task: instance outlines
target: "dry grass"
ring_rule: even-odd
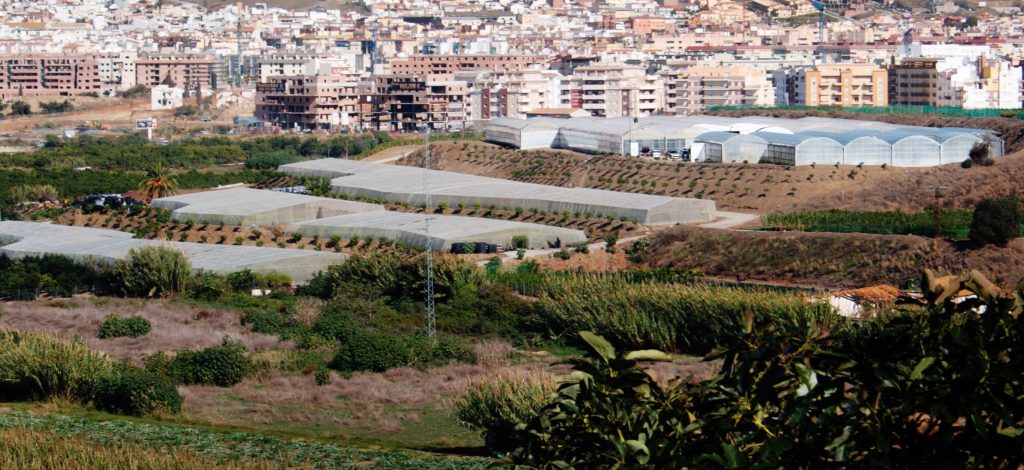
[[[280,347],[291,347],[276,337],[251,332],[240,323],[240,312],[214,309],[198,309],[175,301],[99,298],[83,296],[70,299],[55,299],[44,302],[9,302],[2,305],[3,314],[0,318],[0,326],[14,330],[45,333],[66,339],[81,338],[90,349],[106,353],[116,358],[137,358],[160,351],[170,351],[201,348],[218,345],[225,336],[242,343],[250,350],[255,351]],[[137,338],[130,337],[99,339],[97,333],[99,325],[112,314],[121,317],[137,315],[150,320],[152,327],[150,334]]]
[[[0,429],[0,468],[29,470],[38,469],[154,469],[225,469],[248,468],[278,468],[264,462],[258,463],[248,462],[244,466],[233,462],[215,463],[197,456],[184,448],[166,449],[149,448],[124,444],[100,445],[82,438],[61,435],[54,433],[20,429]]]
[[[810,286],[852,288],[884,283],[902,285],[906,280],[917,279],[923,267],[957,273],[976,268],[1001,287],[1013,287],[1024,275],[1024,239],[1013,240],[1005,247],[989,246],[971,249],[943,240],[913,236],[790,232],[747,232],[718,230],[679,226],[661,233],[653,239],[653,253],[648,257],[655,266],[676,266],[698,269],[710,276],[730,280],[782,282]]]
[[[513,346],[507,341],[499,339],[489,339],[473,345],[474,352],[476,357],[476,363],[481,366],[488,368],[508,365],[514,354]]]

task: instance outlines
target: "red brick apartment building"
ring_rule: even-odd
[[[101,85],[98,62],[95,56],[71,56],[63,54],[35,53],[19,54],[0,55],[0,97],[7,99],[23,96],[27,97],[40,96],[71,96],[89,92],[100,93]]]

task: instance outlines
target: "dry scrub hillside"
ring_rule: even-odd
[[[766,213],[825,208],[842,208],[854,210],[922,210],[934,204],[934,186],[944,186],[944,204],[951,207],[971,207],[981,197],[1011,195],[1024,196],[1024,152],[998,160],[994,166],[965,169],[956,164],[932,168],[894,168],[821,165],[798,167],[746,164],[741,165],[695,164],[620,157],[587,155],[565,151],[540,150],[520,151],[480,142],[435,143],[432,147],[433,165],[439,169],[556,186],[583,187],[684,197],[713,199],[719,209]],[[422,153],[418,152],[397,163],[416,166],[422,165]]]
[[[952,274],[975,268],[1003,287],[1013,287],[1024,275],[1024,239],[1014,240],[1005,249],[992,246],[971,250],[947,241],[913,236],[891,236],[856,234],[728,231],[679,226],[662,232],[653,238],[652,251],[648,258],[654,266],[675,266],[699,269],[709,276],[747,280],[768,281],[827,287],[858,287],[881,283],[901,284],[918,276],[921,269],[929,267]]]

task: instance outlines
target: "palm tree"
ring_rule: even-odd
[[[140,184],[138,190],[147,201],[176,194],[178,189],[178,185],[176,180],[171,174],[169,169],[164,164],[156,164],[147,171],[147,177]]]

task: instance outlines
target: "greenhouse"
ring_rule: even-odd
[[[321,159],[282,165],[279,170],[289,175],[331,177],[333,192],[417,206],[426,205],[428,193],[433,207],[439,204],[489,207],[591,215],[599,217],[611,217],[647,223],[703,222],[713,220],[716,214],[714,201],[583,188],[568,188],[519,182],[459,173],[340,159]]]
[[[246,269],[262,273],[276,272],[289,275],[295,283],[306,282],[318,272],[343,261],[348,255],[313,251],[256,247],[147,240],[134,238],[132,233],[110,230],[30,222],[10,221],[0,221],[0,252],[14,258],[52,254],[62,255],[83,262],[92,262],[109,265],[126,256],[130,249],[148,246],[166,246],[183,252],[189,259],[195,271],[226,274]]]
[[[554,248],[573,245],[587,240],[583,231],[537,224],[481,218],[449,215],[431,215],[415,213],[385,211],[372,213],[344,215],[306,222],[298,224],[295,229],[305,235],[325,237],[338,236],[348,240],[353,237],[366,238],[386,238],[421,247],[429,247],[434,250],[448,250],[453,243],[462,242],[495,244],[505,249],[513,247],[513,238],[520,237],[525,240],[528,248],[535,249]],[[427,219],[430,219],[429,234],[427,230]]]
[[[819,137],[824,139],[797,138],[791,142],[807,141],[804,151],[785,147],[796,145],[779,136],[763,162],[782,162],[793,160],[795,165],[830,162],[836,159],[837,147],[829,139],[843,147],[843,163],[851,165],[863,164],[919,167],[961,162],[966,159],[974,146],[983,143],[989,145],[989,156],[995,158],[1003,156],[1004,142],[991,130],[965,128],[935,128],[899,125],[870,121],[817,117],[790,119],[759,116],[736,118],[695,115],[691,116],[656,116],[637,118],[605,118],[585,117],[565,119],[521,120],[503,118],[486,126],[491,141],[513,146],[527,138],[532,149],[550,140],[552,148],[562,148],[584,152],[630,154],[630,141],[635,142],[638,153],[650,155],[691,152],[697,162],[704,156],[710,161],[741,162],[762,161],[756,150],[762,144],[756,139],[738,139],[728,145],[724,142],[702,142],[699,137],[727,140],[727,135],[801,135]],[[534,139],[527,136],[531,132],[544,133],[545,137]],[[533,132],[526,122],[537,122],[538,130]],[[508,135],[520,128],[524,129],[521,136]],[[813,152],[826,152],[822,157],[814,157]]]
[[[496,118],[491,120],[485,130],[486,140],[522,149],[550,148],[555,146],[555,141],[559,133],[558,126],[549,124],[546,118],[536,118],[528,120],[505,118]]]
[[[719,131],[704,133],[696,138],[694,142],[704,144],[704,156],[698,155],[693,157],[695,161],[702,161],[710,163],[758,163],[764,154],[768,144],[764,139],[755,135]]]
[[[752,135],[763,139],[767,142],[767,146],[762,157],[759,162],[793,166],[794,165],[827,164],[841,164],[844,159],[844,146],[832,138],[803,134],[783,134],[759,131]]]
[[[154,200],[152,206],[172,210],[172,219],[180,221],[190,220],[201,223],[240,225],[271,225],[284,224],[345,214],[385,210],[383,206],[351,201],[310,196],[277,191],[242,188],[233,188],[192,193],[167,197]]]

